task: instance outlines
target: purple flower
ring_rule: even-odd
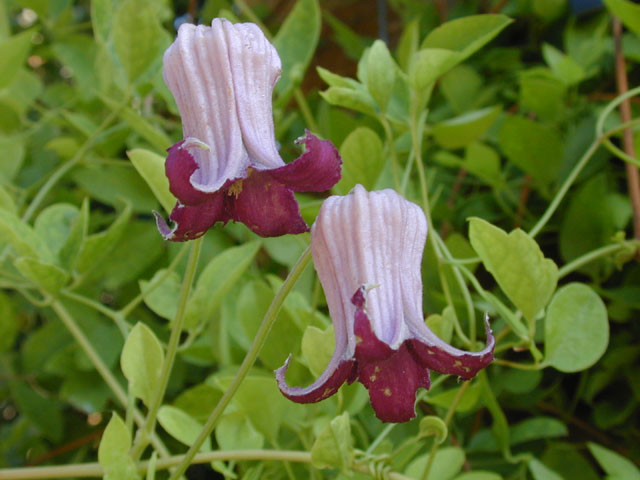
[[[303,388],[287,386],[285,376],[290,358],[276,373],[279,388],[286,397],[298,403],[316,402],[333,395],[345,381],[352,382],[357,379],[368,389],[372,406],[380,420],[388,422],[405,422],[415,417],[415,395],[418,388],[430,388],[429,369],[469,379],[492,361],[495,341],[486,321],[487,347],[480,352],[466,352],[453,347],[437,337],[425,324],[422,308],[421,260],[427,233],[427,222],[421,209],[392,190],[386,190],[370,193],[358,184],[348,196],[332,196],[325,201],[312,228],[312,251],[315,267],[324,290],[335,331],[336,349],[325,371],[312,385]]]
[[[184,24],[180,27],[177,38],[164,54],[163,77],[174,96],[182,118],[184,140],[169,148],[165,167],[171,191],[179,200],[169,216],[174,225],[171,229],[162,217],[156,213],[157,226],[166,240],[183,241],[200,237],[217,222],[240,221],[260,236],[272,236],[309,231],[301,215],[293,191],[325,191],[339,181],[341,160],[334,146],[328,141],[320,140],[308,132],[299,140],[307,149],[296,161],[285,164],[279,154],[275,139],[272,112],[272,90],[281,73],[281,63],[276,51],[255,24],[233,24],[223,19],[214,19],[211,26]]]

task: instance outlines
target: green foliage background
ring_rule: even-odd
[[[640,77],[640,7],[627,0],[606,0],[606,6],[579,16],[562,0],[452,1],[393,0],[388,3],[389,46],[377,38],[373,2],[304,0],[255,2],[140,0],[0,0],[0,479],[103,476],[114,479],[168,478],[232,383],[264,319],[275,322],[253,366],[199,447],[199,465],[188,470],[187,478],[402,478],[450,480],[640,478],[640,434],[638,427],[640,392],[640,276],[624,162],[637,162],[620,150],[621,122],[617,110],[612,12],[621,18],[626,28],[621,44],[631,88]],[[165,243],[156,230],[151,210],[169,212],[174,202],[163,173],[164,151],[183,137],[175,102],[161,78],[162,54],[175,35],[176,19],[187,20],[187,9],[203,24],[218,16],[261,24],[282,56],[283,73],[273,96],[276,134],[286,160],[298,155],[294,142],[308,128],[337,145],[344,161],[343,177],[331,193],[344,195],[358,182],[368,189],[393,188],[425,208],[431,226],[423,265],[426,323],[442,338],[464,349],[478,349],[482,343],[481,316],[487,311],[498,340],[495,363],[469,383],[434,373],[432,390],[418,393],[416,421],[385,426],[373,416],[365,388],[356,382],[319,404],[297,406],[280,395],[271,372],[293,354],[289,383],[307,385],[325,368],[334,340],[321,289],[312,267],[294,266],[309,244],[309,235],[259,239],[240,224],[213,228],[196,247]],[[298,194],[303,216],[311,225],[324,197]],[[300,276],[294,286],[286,277],[290,271]],[[269,308],[282,300],[277,318]]]

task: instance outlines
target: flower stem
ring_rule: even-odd
[[[455,397],[448,410],[444,420],[445,425],[448,427],[452,419],[456,409],[462,397],[466,390],[469,386],[471,382],[466,380],[460,387],[457,392]],[[423,470],[422,480],[427,480],[430,471],[433,464],[434,458],[440,444],[434,440],[424,471]]]
[[[132,449],[132,458],[136,461],[139,459],[147,444],[149,438],[155,427],[156,417],[164,396],[176,355],[178,346],[184,323],[187,303],[195,275],[202,244],[202,237],[192,241],[190,253],[182,284],[175,318],[172,327],[165,358],[163,363],[157,390],[151,401],[144,426],[138,433],[136,441]]]
[[[384,115],[380,114],[378,118],[384,130],[387,141],[391,162],[394,186],[396,191],[400,191],[401,187],[400,183],[399,168],[397,156],[394,146],[394,142],[393,135],[390,124]]]
[[[53,309],[92,363],[107,385],[109,387],[123,407],[127,408],[128,399],[127,394],[111,371],[104,362],[86,336],[66,309],[63,304],[58,301],[53,301],[50,306]],[[168,451],[157,436],[151,435],[151,441],[157,451],[164,457],[168,456]],[[144,419],[140,411],[134,408],[132,411],[134,419],[138,425],[143,425]]]
[[[22,220],[26,222],[31,218],[53,186],[72,168],[77,164],[87,151],[106,128],[117,116],[124,103],[124,101],[119,107],[111,111],[100,125],[69,160],[59,166],[57,170],[53,173],[39,190],[22,216]]]
[[[638,242],[634,240],[625,241],[625,242],[608,245],[589,252],[575,259],[558,270],[558,279],[562,278],[583,266],[591,262],[600,258],[609,256],[619,251],[630,250],[638,250]]]
[[[277,317],[279,311],[285,299],[311,260],[311,250],[309,246],[303,253],[288,275],[269,307],[257,332],[253,342],[242,363],[235,377],[209,417],[198,437],[191,446],[176,469],[171,476],[169,480],[176,480],[184,473],[196,455],[200,447],[213,431],[220,417],[252,367]]]

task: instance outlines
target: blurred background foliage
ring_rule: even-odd
[[[140,342],[167,344],[186,261],[185,246],[162,242],[150,212],[173,206],[161,173],[165,149],[183,137],[175,102],[161,78],[162,55],[182,21],[208,23],[216,16],[259,23],[272,34],[285,68],[273,96],[276,134],[286,161],[298,156],[294,141],[308,128],[339,146],[345,174],[332,193],[346,194],[356,182],[370,188],[396,188],[417,203],[430,205],[432,234],[423,265],[427,322],[439,336],[463,348],[473,347],[481,311],[489,311],[498,340],[497,361],[467,387],[446,376],[433,375],[434,387],[418,396],[418,420],[390,427],[375,419],[363,387],[355,383],[321,404],[294,405],[279,394],[271,373],[292,352],[291,384],[307,384],[322,370],[332,350],[333,335],[319,284],[309,267],[289,296],[254,369],[226,411],[205,450],[259,448],[314,451],[314,466],[273,462],[219,462],[190,468],[188,478],[371,478],[349,468],[354,460],[380,474],[390,469],[410,477],[449,480],[638,478],[640,375],[640,269],[634,257],[632,214],[624,163],[603,147],[594,152],[538,235],[508,236],[475,216],[507,232],[519,227],[531,233],[596,138],[596,122],[605,105],[617,96],[612,10],[619,14],[628,30],[620,37],[630,86],[638,85],[640,7],[627,0],[600,2],[552,0],[389,1],[327,0],[202,1],[138,0],[0,0],[0,423],[0,468],[91,462],[112,410],[125,417],[127,370],[123,344],[138,321],[152,332]],[[282,280],[309,242],[308,235],[259,240],[242,225],[229,225],[207,233],[182,339],[159,418],[159,436],[173,455],[185,450],[229,384]],[[504,14],[490,22],[440,38],[430,34],[444,22],[483,13]],[[72,328],[84,335],[121,390],[111,388]],[[539,291],[542,253],[560,267],[560,275]],[[446,68],[419,54],[426,48],[440,48],[458,55]],[[323,196],[298,195],[304,217],[311,225]],[[606,117],[605,131],[623,123],[615,111]],[[523,277],[532,288],[518,293],[512,287]],[[498,254],[514,260],[501,271]],[[638,99],[631,98],[632,111],[637,115]]]

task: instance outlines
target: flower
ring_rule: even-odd
[[[453,347],[437,337],[425,324],[422,309],[421,260],[427,233],[427,222],[421,209],[392,190],[368,192],[358,184],[347,196],[330,196],[323,204],[312,228],[312,253],[315,267],[324,290],[335,331],[336,348],[326,369],[314,383],[307,387],[291,387],[284,381],[290,358],[275,372],[279,387],[287,398],[300,403],[316,402],[333,395],[345,381],[352,382],[357,379],[368,389],[373,409],[380,420],[388,422],[405,422],[415,417],[415,395],[418,388],[430,388],[429,369],[469,379],[492,361],[495,342],[485,318],[487,347],[479,352],[466,352]]]
[[[308,132],[299,140],[307,149],[296,161],[286,164],[279,155],[275,139],[272,112],[272,90],[281,73],[281,62],[275,49],[256,25],[249,23],[235,24],[223,19],[214,19],[211,26],[182,24],[176,39],[163,56],[163,78],[174,96],[182,118],[184,140],[169,148],[165,168],[171,191],[179,200],[169,216],[174,225],[171,229],[159,214],[155,214],[159,230],[166,240],[183,241],[200,237],[217,222],[240,221],[260,236],[272,236],[309,231],[301,215],[293,191],[323,191],[332,187],[340,178],[340,157],[331,142],[319,139]]]

